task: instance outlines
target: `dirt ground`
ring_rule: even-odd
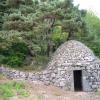
[[[56,87],[52,86],[46,86],[42,84],[29,82],[25,82],[25,89],[26,89],[28,93],[28,97],[21,97],[17,95],[11,98],[11,100],[100,100],[100,96],[98,96],[94,93],[88,92],[89,93],[85,92],[68,92]],[[10,81],[11,83],[11,81],[5,78],[1,79],[0,77],[0,84],[3,84]]]
[[[46,86],[39,84],[32,84],[31,82],[26,84],[27,85],[27,89],[30,94],[29,100],[100,100],[100,97],[95,95],[95,93],[92,93],[88,92],[90,93],[84,92],[68,92],[53,86]]]

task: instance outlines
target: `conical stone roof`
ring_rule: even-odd
[[[78,41],[74,40],[69,40],[71,41],[66,42],[59,47],[54,54],[52,58],[50,63],[48,64],[48,68],[57,67],[58,65],[58,67],[62,65],[66,66],[71,65],[72,65],[87,66],[88,64],[95,63],[99,62],[100,64],[100,62],[95,56],[91,50],[85,45]]]

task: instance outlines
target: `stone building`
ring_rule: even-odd
[[[86,46],[83,44],[79,42],[74,40],[69,40],[71,41],[66,42],[60,46],[54,54],[49,64],[48,65],[47,69],[40,75],[40,80],[43,81],[48,84],[52,84],[54,85],[62,88],[69,91],[97,91],[100,87],[100,60],[97,58],[95,56],[91,50]]]
[[[74,40],[69,40],[71,41],[66,42],[60,46],[54,54],[46,69],[41,72],[37,73],[25,72],[18,71],[3,67],[0,67],[0,73],[4,74],[6,76],[11,79],[16,79],[27,80],[35,82],[35,81],[39,83],[40,82],[44,83],[42,84],[50,85],[50,84],[64,89],[68,91],[98,91],[96,90],[100,89],[100,60],[97,58],[95,56],[91,50],[83,44],[79,42]]]

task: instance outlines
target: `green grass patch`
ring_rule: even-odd
[[[96,95],[99,96],[100,96],[100,91],[96,92]]]
[[[12,82],[10,83],[0,84],[0,97],[1,99],[0,100],[10,100],[10,98],[16,95],[20,95],[26,97],[28,96],[28,94],[26,90],[25,91],[25,87],[24,83],[20,82]]]
[[[38,99],[36,100],[43,100],[42,97],[43,96],[38,96]]]

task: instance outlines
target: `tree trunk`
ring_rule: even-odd
[[[71,31],[67,32],[69,33],[68,36],[67,40],[71,40],[73,35],[73,32]]]

